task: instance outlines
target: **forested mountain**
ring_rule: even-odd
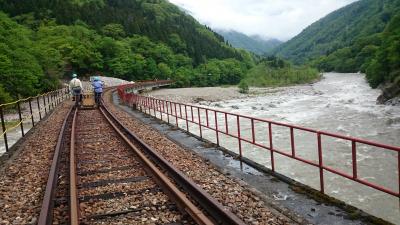
[[[177,86],[209,86],[221,84],[237,84],[249,68],[254,64],[252,56],[244,50],[236,50],[225,43],[223,37],[202,25],[170,3],[163,0],[29,0],[21,1],[0,0],[0,13],[0,103],[21,96],[27,96],[57,88],[62,77],[68,78],[72,72],[76,72],[81,76],[87,76],[99,71],[105,75],[131,80],[174,78]]]
[[[331,13],[325,17],[314,23],[305,29],[298,35],[292,39],[278,47],[275,51],[276,54],[297,63],[302,63],[320,56],[327,55],[341,48],[352,45],[357,40],[383,31],[386,25],[399,8],[400,0],[360,0]]]
[[[196,66],[209,58],[235,58],[240,59],[240,55],[231,48],[223,44],[224,40],[221,36],[204,26],[199,24],[196,20],[182,11],[176,6],[165,0],[26,0],[22,1],[8,0],[2,0],[0,3],[0,9],[7,13],[12,17],[20,15],[32,13],[35,19],[41,19],[54,18],[58,24],[73,25],[78,21],[83,22],[96,30],[96,31],[101,32],[108,28],[106,36],[130,36],[136,34],[144,35],[148,37],[153,41],[161,41],[175,48],[180,53],[187,53],[189,57],[193,58],[193,62]],[[111,26],[115,24],[122,25],[124,33],[120,33]]]
[[[261,55],[266,55],[270,53],[272,49],[273,49],[282,43],[282,42],[276,39],[272,39],[266,40],[258,36],[248,36],[242,33],[232,30],[216,30],[216,32],[223,36],[231,45],[237,48],[240,48],[245,49],[254,53]]]
[[[400,93],[400,0],[361,0],[332,13],[311,25],[298,35],[292,39],[278,47],[275,51],[277,55],[282,56],[296,63],[310,63],[323,71],[352,72],[356,72],[361,71],[366,73],[368,81],[372,87],[376,87],[381,84],[392,83],[394,82],[399,84],[398,89]]]

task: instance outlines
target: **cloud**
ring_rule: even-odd
[[[169,1],[187,10],[200,22],[208,25],[214,29],[223,29],[227,30],[231,29],[239,31],[249,35],[259,35],[265,37],[277,38],[281,40],[288,40],[299,33],[309,25],[333,11],[358,0],[171,0]]]

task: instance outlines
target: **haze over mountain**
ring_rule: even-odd
[[[273,49],[282,43],[280,40],[275,39],[271,38],[269,39],[263,38],[257,35],[248,36],[248,35],[232,30],[224,30],[216,29],[215,31],[224,37],[233,47],[238,48],[246,49],[247,50],[260,55],[266,55],[270,53],[272,49]]]

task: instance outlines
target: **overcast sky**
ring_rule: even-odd
[[[309,25],[333,11],[358,0],[171,0],[169,1],[185,9],[200,22],[209,26],[214,29],[231,29],[239,31],[249,35],[257,34],[261,36],[275,38],[285,41],[293,37],[299,33]]]

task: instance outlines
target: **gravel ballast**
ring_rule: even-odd
[[[212,165],[194,153],[186,150],[176,144],[149,126],[144,124],[127,113],[113,105],[111,98],[111,91],[105,94],[105,103],[114,114],[133,132],[150,146],[159,152],[162,156],[216,199],[224,206],[248,224],[290,224],[295,223],[286,217],[267,207],[263,201],[258,196],[235,180],[226,176],[220,172]]]
[[[0,224],[36,224],[40,212],[42,200],[52,159],[58,136],[60,130],[64,119],[72,103],[67,101],[56,108],[52,114],[46,119],[41,121],[34,129],[34,132],[27,136],[11,158],[2,165],[0,171]]]

